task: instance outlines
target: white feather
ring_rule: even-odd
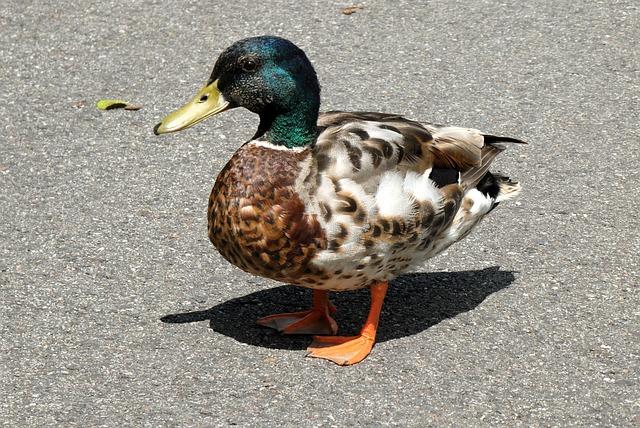
[[[269,148],[269,149],[282,151],[301,152],[307,148],[305,147],[296,147],[290,148],[283,145],[279,145],[273,144],[267,141],[259,140],[253,140],[248,143],[250,144],[259,147]]]
[[[465,193],[465,198],[469,198],[473,203],[469,211],[469,215],[474,216],[483,215],[489,212],[494,203],[493,199],[487,196],[478,190],[474,188]]]
[[[379,210],[379,214],[383,217],[397,217],[406,218],[412,215],[412,200],[408,193],[405,192],[403,187],[404,181],[403,174],[398,171],[388,171],[381,177],[379,186],[375,197]]]
[[[435,208],[441,207],[442,196],[435,184],[429,177],[431,170],[430,168],[421,174],[413,171],[408,171],[405,177],[403,186],[405,191],[408,193],[419,202],[431,202]]]
[[[381,125],[377,122],[367,122],[362,127],[368,134],[370,138],[376,139],[380,139],[391,142],[402,142],[402,135],[397,132],[387,129],[382,129],[377,125]]]

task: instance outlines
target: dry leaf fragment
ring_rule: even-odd
[[[127,103],[127,105],[123,108],[126,110],[138,110],[142,108],[142,104],[134,103]]]
[[[350,15],[354,13],[359,10],[363,9],[365,7],[361,4],[357,4],[357,5],[348,6],[341,9],[341,13],[345,15]]]

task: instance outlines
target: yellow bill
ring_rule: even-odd
[[[228,109],[230,104],[223,96],[218,89],[216,80],[201,89],[193,99],[177,110],[164,117],[161,122],[154,127],[154,133],[157,135],[179,131],[192,126],[209,117]]]

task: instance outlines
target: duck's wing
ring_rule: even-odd
[[[431,170],[431,177],[439,186],[457,182],[465,188],[474,187],[485,175],[492,161],[504,148],[503,143],[525,143],[517,139],[486,134],[476,129],[446,126],[418,122],[406,119],[399,115],[369,112],[353,112],[331,111],[320,115],[318,125],[321,132],[314,147],[314,151],[318,164],[318,169],[326,175],[337,179],[348,178],[361,182],[391,170],[409,170],[421,173]]]

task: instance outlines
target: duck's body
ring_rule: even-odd
[[[208,213],[210,240],[228,261],[248,272],[280,281],[321,290],[342,291],[362,288],[377,282],[387,281],[441,252],[466,235],[499,201],[517,194],[519,186],[502,177],[496,177],[487,172],[488,164],[502,149],[495,145],[499,138],[489,137],[493,142],[485,142],[485,137],[477,130],[420,124],[396,116],[371,113],[330,112],[320,115],[318,126],[322,130],[314,146],[291,150],[262,140],[250,141],[238,150],[219,175],[211,194]]]
[[[353,364],[365,358],[373,346],[380,311],[389,280],[436,255],[467,235],[499,202],[517,195],[520,185],[488,171],[490,163],[503,149],[500,143],[521,142],[515,139],[484,134],[477,130],[420,123],[389,114],[336,112],[319,114],[319,88],[315,74],[304,53],[288,41],[273,37],[261,37],[239,41],[221,54],[208,83],[191,102],[156,125],[155,133],[173,132],[192,125],[209,116],[240,105],[260,114],[260,125],[254,139],[242,145],[219,174],[208,202],[209,238],[225,259],[252,274],[314,289],[314,306],[310,311],[274,315],[260,319],[258,323],[291,334],[336,334],[337,325],[330,315],[334,311],[326,292],[371,288],[372,308],[360,335],[352,337],[316,337],[309,354],[341,364]]]

